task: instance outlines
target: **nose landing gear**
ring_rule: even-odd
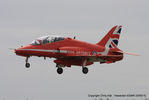
[[[30,63],[28,63],[28,61],[29,57],[26,57],[25,63],[26,61],[25,67],[28,68],[30,67]]]
[[[30,66],[30,63],[26,63],[25,66],[27,68],[31,67]]]

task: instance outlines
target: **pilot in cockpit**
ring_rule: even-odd
[[[64,40],[66,39],[64,37],[56,36],[43,36],[45,37],[41,37],[35,40],[30,44],[35,45],[40,45],[40,43],[44,44],[51,43]]]

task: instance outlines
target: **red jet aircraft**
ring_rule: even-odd
[[[95,62],[100,62],[101,64],[106,63],[113,63],[117,61],[119,61],[123,59],[123,55],[124,53],[129,54],[131,53],[124,52],[118,48],[117,47],[119,40],[120,35],[122,28],[122,26],[114,26],[104,37],[101,41],[95,44],[93,44],[81,41],[74,38],[57,36],[46,36],[39,38],[35,40],[30,44],[26,46],[16,49],[15,50],[16,55],[22,56],[26,57],[26,63],[25,65],[27,69],[28,67],[29,69],[30,65],[28,62],[28,58],[32,56],[42,57],[46,58],[47,57],[51,58],[55,58],[57,59],[53,61],[56,63],[57,71],[58,74],[62,74],[63,72],[63,67],[71,67],[72,65],[81,66],[82,66],[82,71],[85,75],[86,74],[88,73],[88,69],[86,66],[92,65]]]

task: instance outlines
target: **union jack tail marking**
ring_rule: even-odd
[[[119,40],[120,35],[122,28],[122,26],[114,26],[104,37],[99,43],[96,44],[104,47],[113,48],[117,48]]]

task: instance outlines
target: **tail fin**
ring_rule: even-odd
[[[122,28],[122,26],[114,26],[104,37],[99,43],[96,44],[102,46],[104,47],[115,48],[119,45],[118,44],[120,35]]]

